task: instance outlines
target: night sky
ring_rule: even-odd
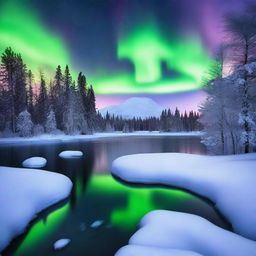
[[[28,65],[36,74],[41,67],[50,76],[58,64],[63,65],[70,64],[74,77],[78,71],[84,72],[97,93],[97,104],[99,108],[108,105],[119,103],[132,96],[138,95],[150,97],[162,105],[174,108],[176,106],[182,109],[196,109],[201,100],[205,97],[200,88],[200,82],[210,62],[212,54],[222,39],[223,35],[223,13],[240,10],[244,1],[240,0],[110,0],[53,0],[0,0],[0,49],[1,53],[8,45],[21,54]]]

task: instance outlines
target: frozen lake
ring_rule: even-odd
[[[186,192],[180,190],[157,187],[131,186],[121,183],[108,174],[112,161],[118,157],[129,154],[142,153],[177,152],[197,154],[207,154],[206,149],[200,142],[200,137],[147,136],[139,137],[102,138],[91,141],[78,141],[62,142],[13,144],[0,146],[0,165],[22,167],[22,162],[29,157],[37,156],[47,158],[47,165],[42,169],[61,173],[67,175],[72,181],[74,185],[72,193],[69,200],[61,203],[41,213],[39,217],[31,224],[27,232],[14,240],[12,244],[1,255],[31,256],[68,255],[112,256],[121,247],[127,244],[128,240],[137,228],[137,224],[141,217],[148,212],[155,209],[165,209],[191,213],[199,215],[224,228],[228,228],[226,224],[208,201]],[[83,158],[62,159],[57,155],[61,152],[67,150],[83,151]],[[54,251],[53,246],[54,242],[62,238],[72,239],[68,246],[60,251]]]

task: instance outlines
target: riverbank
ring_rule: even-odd
[[[58,142],[62,142],[74,140],[91,140],[103,138],[125,137],[132,136],[201,136],[202,132],[198,131],[188,132],[173,132],[165,133],[157,131],[151,131],[153,132],[145,131],[140,131],[142,132],[125,133],[121,132],[101,133],[96,133],[89,135],[66,135],[62,134],[58,135],[48,134],[44,134],[39,136],[31,137],[14,137],[0,138],[0,144],[24,143],[30,142],[33,143],[37,143]]]

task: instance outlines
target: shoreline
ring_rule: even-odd
[[[43,134],[38,136],[30,137],[10,137],[0,138],[0,146],[7,144],[26,143],[37,143],[58,142],[66,142],[74,140],[91,140],[105,138],[127,137],[144,136],[174,136],[172,137],[179,136],[191,136],[198,137],[202,136],[203,133],[201,131],[185,132],[165,132],[151,131],[153,132],[146,131],[142,131],[140,132],[127,133],[119,132],[101,133],[97,133],[85,135],[66,135],[62,134],[58,135],[48,134]]]

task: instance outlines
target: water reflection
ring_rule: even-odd
[[[58,254],[65,255],[84,255],[88,253],[91,256],[97,255],[112,256],[118,248],[126,244],[132,233],[136,230],[138,222],[143,215],[154,209],[166,209],[194,213],[206,218],[220,226],[226,227],[225,223],[220,219],[211,205],[201,199],[190,194],[176,189],[132,187],[119,183],[109,175],[109,168],[113,160],[118,157],[124,155],[138,153],[163,152],[177,152],[206,154],[206,150],[197,138],[182,137],[178,138],[168,137],[145,137],[141,138],[129,137],[125,138],[104,139],[93,142],[80,142],[82,141],[47,144],[29,144],[22,147],[13,145],[0,147],[0,164],[10,166],[21,166],[21,162],[25,159],[32,156],[41,156],[47,158],[48,163],[45,169],[65,174],[71,179],[74,185],[69,201],[56,210],[52,209],[43,213],[31,226],[27,233],[16,239],[12,244],[3,254],[7,255],[28,256],[37,255],[41,256],[57,254],[52,247],[54,242],[61,238],[66,237],[71,239],[70,245]],[[59,159],[58,154],[64,150],[80,150],[84,152],[84,157],[80,159]],[[104,220],[103,225],[96,229],[90,228],[90,224],[96,220]]]

